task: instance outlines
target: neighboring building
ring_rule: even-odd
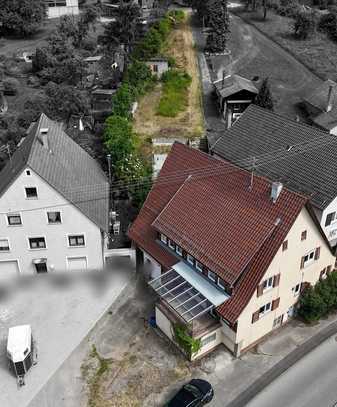
[[[294,121],[257,106],[251,105],[236,124],[225,132],[214,144],[209,146],[211,154],[237,165],[247,168],[252,167],[253,158],[268,154],[265,159],[269,157],[268,163],[262,165],[257,158],[255,170],[257,174],[266,176],[273,181],[280,181],[290,189],[305,194],[309,196],[319,222],[332,246],[336,246],[337,242],[337,169],[336,165],[337,147],[337,140],[328,133],[311,126]]]
[[[251,347],[272,331],[286,322],[294,313],[301,289],[309,284],[314,284],[333,269],[335,258],[306,198],[264,178],[256,176],[252,179],[249,172],[179,143],[175,143],[129,234],[136,247],[137,267],[143,269],[159,298],[155,308],[157,326],[174,342],[176,325],[184,326],[189,335],[201,341],[201,349],[190,357],[195,360],[222,343],[237,356]]]
[[[96,74],[99,69],[99,64],[103,57],[102,55],[97,55],[99,56],[94,56],[88,57],[83,60],[86,65],[88,74]]]
[[[117,89],[96,89],[91,92],[91,112],[95,119],[103,118],[103,119],[107,117],[111,113],[112,107],[112,99],[113,95],[117,92]]]
[[[63,132],[58,124],[42,114],[38,122],[32,124],[26,136],[10,160],[0,174],[0,278],[5,275],[30,274],[50,271],[102,269],[104,265],[104,236],[108,229],[109,195],[109,184],[105,175],[96,161],[92,158],[68,136]]]
[[[147,61],[146,64],[150,69],[153,75],[157,76],[159,78],[166,72],[169,70],[169,63],[167,58],[161,57],[156,57],[158,58],[153,58]]]
[[[79,11],[78,0],[45,0],[45,1],[47,5],[47,12],[48,18],[58,18],[64,15],[78,15]]]
[[[310,118],[314,124],[320,128],[329,132],[332,134],[337,135],[337,83],[329,79],[324,82],[311,93],[303,99],[304,106],[308,113]]]
[[[218,101],[219,109],[226,123],[227,128],[231,127],[242,114],[245,110],[254,100],[258,92],[254,82],[238,75],[226,75],[221,79],[216,81],[213,83]]]

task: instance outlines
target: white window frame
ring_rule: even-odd
[[[295,284],[297,285],[293,287],[292,290],[294,294],[294,296],[298,296],[300,292],[301,288],[301,283],[297,283],[299,284]],[[296,288],[296,287],[298,287],[297,291]]]
[[[168,241],[168,239],[166,235],[162,234],[160,234],[160,241],[165,244],[167,245]]]
[[[222,281],[219,277],[217,280],[217,284],[222,290],[226,290],[226,288],[222,283]]]
[[[62,214],[60,210],[58,210],[50,211],[52,210],[46,212],[47,221],[48,225],[57,225],[62,224]],[[58,212],[60,215],[60,220],[61,218],[60,222],[49,222],[48,213],[52,213],[50,212]]]
[[[188,254],[187,255],[187,261],[190,265],[194,266],[195,259],[192,255]]]
[[[26,186],[24,187],[25,193],[25,198],[28,200],[37,200],[38,198],[38,188],[35,186]],[[27,196],[27,190],[28,188],[33,189],[37,190],[36,191],[36,196],[30,197]]]
[[[271,277],[270,277],[265,280],[264,279],[263,286],[263,290],[264,292],[269,290],[273,288],[274,280],[274,276],[273,276]]]
[[[86,237],[84,233],[72,233],[67,235],[67,240],[68,248],[82,248],[86,247]],[[82,237],[83,235],[84,243],[83,245],[71,245],[70,242],[70,237]],[[74,256],[77,257],[85,257],[83,256]]]
[[[200,264],[200,262],[196,260],[195,263],[195,267],[197,271],[202,272],[203,272],[203,267],[201,266],[203,266],[201,262]]]
[[[5,237],[0,237],[0,241],[3,240],[3,241],[7,241],[8,245],[8,250],[0,250],[0,254],[3,253],[7,253],[11,251],[11,247],[9,238]]]
[[[27,237],[28,245],[28,249],[31,250],[35,251],[40,250],[46,250],[47,248],[47,243],[46,236],[42,236],[44,235],[40,236],[31,236]],[[31,248],[30,243],[30,239],[41,239],[43,238],[45,243],[45,247],[41,247]]]
[[[315,260],[315,249],[312,250],[305,255],[304,254],[303,268],[307,267],[308,266],[314,262]],[[308,260],[305,260],[305,257],[308,256]],[[311,254],[312,254],[312,258],[309,258]]]
[[[85,255],[81,256],[83,255],[79,255],[75,256],[66,256],[66,264],[67,270],[71,269],[69,267],[69,260],[74,259],[81,258],[85,258],[86,260],[87,269],[85,270],[88,270],[89,269],[88,264],[89,264],[88,261],[88,256]]]
[[[337,215],[336,211],[335,211],[328,213],[325,218],[324,226],[327,227],[328,227],[335,223],[337,219]],[[333,214],[333,216],[330,223],[328,224],[326,224],[328,216]]]
[[[168,239],[168,247],[173,250],[175,250],[175,243],[170,239]]]
[[[21,227],[23,225],[21,213],[11,213],[13,214],[8,214],[6,215],[7,225],[11,227]],[[9,221],[9,217],[20,217],[20,219],[21,223],[15,224],[11,224]]]
[[[177,245],[176,244],[176,248],[175,250],[178,255],[181,256],[183,255],[183,250],[181,246]]]
[[[215,283],[217,283],[217,278],[218,280],[216,273],[215,273],[210,270],[208,270],[207,275],[210,280]],[[214,275],[214,277],[211,276]]]
[[[261,317],[267,314],[271,311],[272,306],[271,302],[268,303],[260,307],[259,312],[259,317]],[[261,312],[261,308],[264,308],[263,312],[262,310]]]
[[[26,171],[26,176],[31,176],[31,170],[30,169],[26,169],[25,173]]]

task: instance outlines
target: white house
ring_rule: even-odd
[[[329,241],[332,246],[337,246],[337,172],[336,168],[337,138],[333,135],[316,127],[294,121],[272,112],[254,105],[250,105],[233,127],[225,131],[217,141],[210,140],[209,149],[212,155],[238,165],[245,168],[251,168],[254,158],[255,162],[255,173],[268,177],[270,180],[282,182],[287,188],[300,193],[304,193],[309,197],[317,218]]]
[[[104,233],[108,230],[109,184],[103,172],[96,161],[92,158],[68,136],[64,133],[58,124],[42,114],[38,122],[32,124],[25,138],[0,174],[0,276],[12,274],[31,274],[51,271],[102,269],[104,265]]]
[[[58,18],[64,15],[78,15],[79,11],[78,0],[45,0],[47,5],[47,14],[49,19],[54,18]]]

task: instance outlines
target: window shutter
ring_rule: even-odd
[[[254,323],[259,320],[259,310],[255,312],[252,314],[252,323]]]
[[[304,256],[302,256],[301,260],[300,269],[303,269],[304,267]]]
[[[259,284],[261,285],[258,285],[257,290],[257,297],[260,297],[263,293],[263,284]]]
[[[272,310],[274,310],[278,308],[280,301],[280,297],[278,297],[278,298],[272,301]]]
[[[274,276],[273,288],[274,287],[275,287],[279,286],[280,278],[280,274],[278,274]]]
[[[317,247],[315,251],[315,260],[318,260],[320,257],[320,247]]]

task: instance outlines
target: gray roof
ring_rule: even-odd
[[[235,74],[234,75],[230,75],[224,78],[213,83],[220,95],[224,98],[228,97],[237,93],[244,90],[257,94],[258,90],[252,81]]]
[[[281,182],[292,190],[309,195],[314,206],[323,209],[337,196],[337,168],[336,164],[337,150],[337,137],[314,127],[294,121],[254,105],[250,105],[239,120],[218,139],[210,148],[211,152],[225,159],[242,167],[249,168],[253,162],[252,157],[257,157],[269,153],[269,157],[260,158],[256,160],[256,172],[273,180]],[[241,161],[250,158],[245,162]]]
[[[0,197],[25,168],[29,167],[63,196],[67,200],[76,206],[85,215],[103,230],[108,231],[109,193],[109,183],[104,173],[97,162],[92,158],[62,130],[59,124],[49,119],[46,115],[42,114],[37,122],[30,127],[27,135],[0,174]],[[48,129],[47,139],[48,143],[48,149],[43,145],[40,129]]]

